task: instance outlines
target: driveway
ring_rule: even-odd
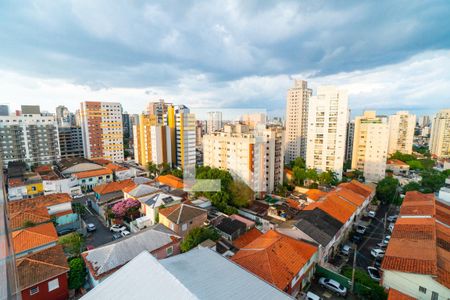
[[[84,223],[92,223],[96,226],[96,231],[88,233],[86,239],[86,245],[91,245],[97,247],[103,245],[112,241],[112,234],[108,228],[100,221],[98,216],[93,212],[93,210],[88,207],[86,207],[86,212],[83,217]],[[86,206],[83,202],[82,204]]]

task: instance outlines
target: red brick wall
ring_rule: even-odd
[[[22,300],[30,300],[28,299],[37,300],[64,300],[68,299],[69,292],[68,285],[68,277],[66,273],[58,276],[59,284],[59,288],[49,292],[48,289],[48,282],[56,278],[56,277],[50,279],[37,285],[39,288],[39,292],[33,295],[30,295],[30,287],[22,291]]]
[[[168,257],[167,254],[167,248],[171,247],[172,245],[173,249],[173,253],[169,256],[173,256],[178,254],[181,252],[180,247],[180,241],[176,241],[169,244],[167,245],[151,252],[152,255],[158,259],[163,259]]]

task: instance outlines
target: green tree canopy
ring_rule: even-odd
[[[399,185],[399,181],[396,179],[392,177],[387,177],[378,182],[378,184],[376,190],[376,197],[384,203],[393,203],[396,199],[397,188]]]
[[[304,182],[307,178],[306,168],[301,168],[297,166],[294,166],[293,171],[293,178],[294,184],[300,186],[304,186]]]
[[[304,169],[306,168],[306,165],[304,159],[301,157],[297,157],[295,160],[291,161],[289,165],[292,170],[295,166],[296,167]]]
[[[409,191],[421,191],[422,187],[421,186],[418,182],[409,182],[409,183],[403,186],[403,193],[405,193]]]
[[[444,173],[434,170],[429,170],[421,172],[421,175],[422,179],[420,183],[424,190],[424,192],[438,192],[443,185],[444,187],[446,177]]]
[[[74,258],[69,261],[69,269],[70,267],[68,278],[69,276],[69,289],[78,289],[82,287],[84,285],[86,276],[86,271],[84,263],[82,258],[78,257]]]
[[[195,247],[204,241],[208,239],[210,239],[214,241],[218,240],[220,236],[215,230],[207,227],[196,227],[198,228],[194,228],[190,231],[188,233],[184,239],[180,246],[182,252],[186,252]]]
[[[59,243],[63,246],[64,251],[70,256],[79,256],[83,250],[84,248],[84,239],[82,235],[78,233],[74,232],[60,237],[59,239]]]
[[[244,182],[242,180],[236,179],[238,180],[234,180],[230,186],[231,198],[231,204],[236,207],[246,207],[248,206],[250,202],[254,200],[254,193],[252,189]]]

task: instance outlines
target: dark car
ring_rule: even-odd
[[[363,240],[363,239],[362,235],[361,235],[356,234],[352,236],[351,241],[356,244],[358,244],[362,242]]]
[[[59,231],[58,230],[58,235],[63,235],[68,234],[75,231],[75,229],[73,228],[65,228],[67,229],[63,229]]]
[[[115,232],[114,234],[113,232],[112,239],[112,240],[116,240],[121,238],[122,236],[120,232]]]

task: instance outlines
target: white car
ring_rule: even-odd
[[[356,232],[360,234],[364,234],[366,232],[367,228],[367,227],[362,225],[358,225],[356,229]]]
[[[342,246],[341,250],[341,254],[348,256],[352,250],[352,247],[350,245],[346,244]]]
[[[78,199],[83,197],[85,195],[79,194],[77,195],[73,195],[73,199]]]
[[[397,220],[398,216],[399,215],[392,215],[387,217],[387,221],[391,222],[395,222]]]
[[[388,229],[392,234],[395,224],[395,223],[390,223],[389,227],[388,225]]]
[[[305,300],[321,300],[323,299],[319,296],[311,292],[307,292],[305,298]]]
[[[319,279],[319,283],[322,287],[327,289],[337,294],[338,295],[345,297],[347,293],[347,288],[342,285],[338,282],[332,279],[322,277],[322,278]]]
[[[376,214],[376,212],[374,211],[369,211],[368,213],[368,217],[373,218],[375,218]]]
[[[125,226],[116,224],[114,226],[113,224],[110,228],[110,231],[113,232],[121,232],[127,229]]]
[[[371,250],[371,255],[376,258],[380,258],[384,257],[385,251],[381,249],[377,248],[375,248]]]
[[[89,232],[95,231],[96,230],[96,226],[92,223],[88,223],[87,225],[86,223],[86,230]]]
[[[384,244],[388,244],[390,240],[391,236],[389,235],[387,235],[383,241]]]
[[[125,230],[121,231],[122,238],[123,237],[130,235],[130,232],[128,230]]]
[[[370,277],[375,281],[379,282],[381,278],[380,275],[379,270],[377,268],[369,266],[368,268],[367,266],[367,270]]]

